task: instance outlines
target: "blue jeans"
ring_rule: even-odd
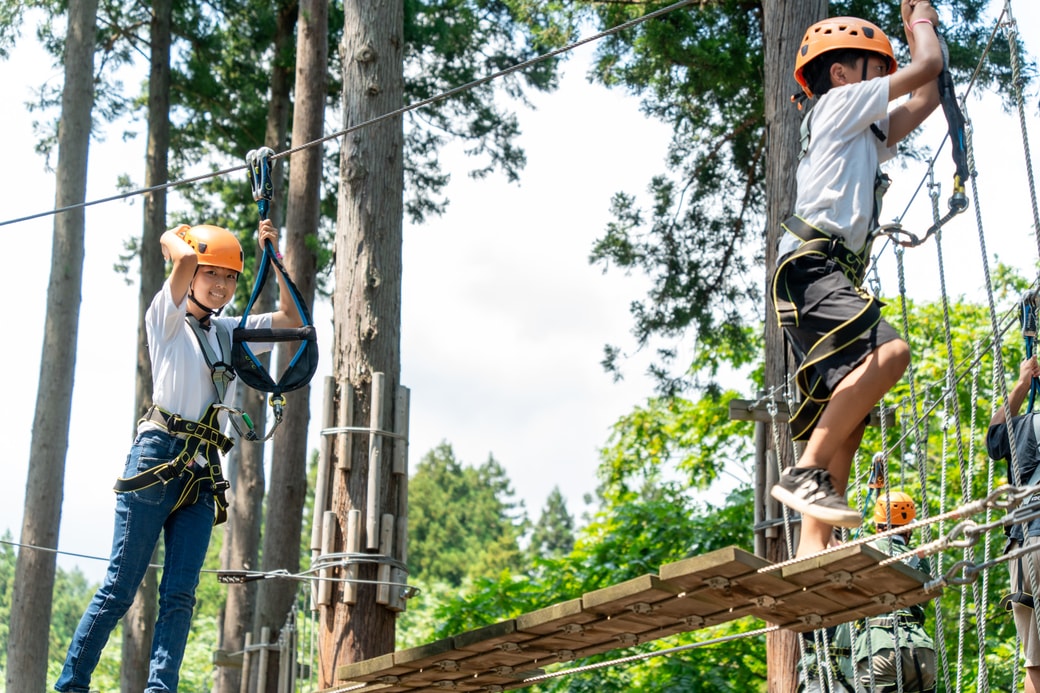
[[[147,693],[176,691],[195,600],[195,592],[209,543],[214,516],[214,500],[210,492],[200,493],[196,503],[173,510],[186,482],[183,476],[166,484],[159,483],[138,491],[117,493],[114,536],[109,566],[103,583],[94,596],[76,630],[61,674],[55,685],[55,691],[70,692],[89,691],[92,674],[112,631],[131,605],[148,567],[160,533],[164,534],[165,556],[159,594],[159,609],[152,645]],[[183,447],[184,442],[162,431],[152,430],[139,434],[130,451],[123,476],[130,477],[174,459]]]

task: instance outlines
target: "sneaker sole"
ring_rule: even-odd
[[[771,489],[770,494],[773,498],[792,509],[821,521],[832,525],[851,529],[861,526],[862,518],[857,511],[850,509],[846,510],[830,509],[810,503],[806,503],[803,499],[780,486],[776,485]]]

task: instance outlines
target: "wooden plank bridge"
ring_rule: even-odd
[[[523,680],[541,674],[545,665],[567,662],[684,632],[689,632],[749,616],[799,632],[810,631],[928,601],[936,595],[924,588],[930,577],[899,562],[880,566],[889,556],[861,543],[798,562],[776,565],[733,546],[661,566],[659,574],[649,574],[584,594],[578,598],[434,642],[337,668],[337,690],[378,691],[387,693],[442,690],[496,692],[531,685]]]

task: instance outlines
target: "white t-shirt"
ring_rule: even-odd
[[[821,97],[811,112],[811,138],[809,148],[797,167],[797,197],[794,212],[810,224],[832,236],[841,238],[848,249],[856,253],[864,247],[872,222],[875,197],[874,186],[878,165],[894,156],[897,148],[880,139],[869,127],[874,123],[887,138],[888,128],[889,76],[830,89]],[[785,234],[781,247],[781,254],[790,242],[790,234]]]
[[[194,333],[185,320],[188,297],[178,306],[173,302],[168,279],[154,298],[146,313],[145,324],[153,375],[152,402],[160,408],[188,419],[198,420],[217,398],[210,368]],[[245,324],[248,329],[271,328],[272,313],[248,316]],[[216,354],[220,354],[220,360],[230,364],[231,354],[221,354],[215,325],[205,334]],[[225,324],[230,334],[240,321],[239,317],[212,317],[210,322]],[[272,343],[250,343],[250,349],[255,353],[270,351]],[[237,379],[229,384],[224,399],[225,404],[233,402]],[[154,424],[143,424],[141,428],[154,427]]]

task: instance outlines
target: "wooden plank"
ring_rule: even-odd
[[[670,564],[661,567],[661,576],[667,583],[686,588],[682,596],[715,605],[715,610],[693,608],[695,604],[669,604],[662,607],[666,612],[673,613],[689,606],[687,616],[711,616],[725,609],[733,609],[732,618],[738,618],[749,614],[771,623],[788,623],[807,611],[832,611],[844,608],[839,601],[828,602],[819,595],[807,595],[801,584],[787,579],[780,571],[769,571],[771,563],[736,547],[729,547],[711,553]]]
[[[342,665],[336,669],[336,681],[344,680],[362,682],[376,681],[380,676],[399,675],[412,670],[407,667],[395,667],[393,661],[394,653],[390,653],[358,662]]]
[[[661,580],[680,593],[705,585],[711,585],[716,578],[723,578],[729,582],[742,577],[753,576],[762,568],[769,566],[770,562],[733,546],[729,546],[700,556],[696,556],[660,566],[660,575]]]
[[[583,610],[606,616],[629,612],[631,606],[642,603],[651,604],[673,597],[681,591],[678,587],[664,582],[657,575],[647,574],[627,581],[586,593],[582,597]]]
[[[553,605],[525,614],[520,615],[515,619],[517,631],[538,635],[552,633],[572,623],[587,623],[597,619],[597,615],[584,612],[581,599],[579,598]]]
[[[861,544],[847,547],[786,566],[781,571],[784,579],[803,586],[807,593],[820,600],[817,605],[808,607],[805,613],[784,626],[801,632],[878,614],[888,613],[896,608],[931,599],[922,586],[930,579],[928,575],[899,562],[882,567],[877,564],[890,557],[870,546]],[[832,607],[832,602],[841,605],[837,610]]]
[[[461,633],[453,637],[455,649],[473,652],[482,652],[494,649],[501,643],[510,642],[520,642],[530,639],[533,635],[519,631],[515,618]]]
[[[436,666],[441,662],[462,659],[471,656],[469,652],[458,650],[454,647],[454,639],[450,637],[419,646],[411,648],[394,653],[393,660],[395,666],[404,666],[410,669],[417,669]]]
[[[525,648],[522,644],[536,637],[535,634],[518,631],[515,619],[511,619],[466,632],[454,637],[455,648],[470,654],[461,663],[469,670],[480,672],[499,667],[513,668],[531,663],[547,652]]]

